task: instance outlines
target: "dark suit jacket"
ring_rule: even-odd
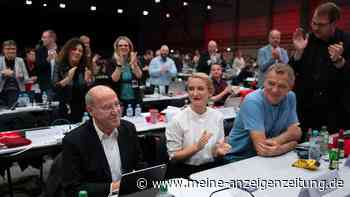
[[[200,57],[198,64],[197,69],[198,72],[202,72],[208,74],[209,76],[211,65],[208,65],[208,60],[210,60],[210,57],[208,52],[204,52],[206,53],[203,53]]]
[[[50,88],[51,86],[51,67],[50,63],[46,60],[48,55],[47,48],[43,46],[36,50],[36,56],[37,68],[37,72],[38,82],[41,90],[46,90]]]
[[[102,145],[91,120],[71,132],[63,138],[63,186],[65,189],[67,196],[78,196],[79,190],[87,190],[89,197],[104,197],[109,195],[112,179],[108,162],[103,149]],[[131,123],[121,119],[121,123],[119,129],[118,142],[122,167],[122,174],[140,168],[145,167],[142,163],[142,155],[140,146],[137,139],[135,126]]]

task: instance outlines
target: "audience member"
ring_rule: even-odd
[[[123,114],[125,114],[128,104],[131,104],[134,109],[136,105],[142,101],[139,94],[139,81],[142,76],[142,71],[138,63],[137,54],[134,50],[133,44],[129,38],[124,36],[119,36],[116,40],[113,45],[114,49],[114,53],[112,59],[111,65],[106,73],[109,73],[114,83],[113,88],[116,92],[121,102],[124,107]]]
[[[214,93],[211,97],[210,99],[214,102],[214,106],[223,106],[227,97],[233,92],[232,89],[231,85],[228,85],[226,81],[223,79],[222,78],[223,69],[221,65],[219,64],[212,64],[211,69],[210,75],[213,82],[214,88]]]
[[[58,47],[56,43],[56,33],[52,30],[45,30],[42,34],[41,40],[41,44],[38,49],[37,47],[36,53],[36,57],[38,72],[38,80],[39,86],[42,92],[44,92],[44,91],[48,94],[49,100],[57,100],[57,98],[53,89],[53,79],[54,69],[58,52]]]
[[[281,33],[281,32],[275,29],[269,32],[268,41],[269,39],[269,44],[259,49],[257,58],[259,68],[258,83],[258,87],[262,87],[265,75],[265,73],[270,66],[276,63],[282,63],[287,64],[289,60],[289,58],[286,50],[280,47]]]
[[[209,75],[210,71],[211,65],[215,63],[221,64],[222,61],[219,53],[218,52],[218,47],[216,42],[212,40],[208,42],[208,51],[206,52],[202,55],[200,57],[197,68],[197,72],[201,72],[205,73]]]
[[[167,93],[169,86],[170,82],[171,84],[171,79],[177,75],[177,70],[174,61],[168,57],[169,53],[169,49],[167,45],[162,45],[160,51],[160,56],[158,56],[152,59],[150,63],[149,71],[150,77],[150,83],[154,89],[155,86],[165,86],[165,90]]]
[[[187,177],[191,174],[196,172],[216,166],[221,163],[217,160],[223,156],[230,150],[230,146],[224,142],[224,134],[223,115],[214,109],[207,106],[208,101],[214,90],[213,84],[207,75],[203,73],[194,73],[188,80],[187,89],[191,103],[189,106],[174,116],[166,129],[167,146],[170,162],[171,163],[168,169],[169,177]]]
[[[144,167],[142,163],[142,152],[137,138],[135,126],[131,123],[121,119],[121,107],[117,96],[113,90],[106,86],[95,86],[89,90],[85,98],[86,108],[92,117],[92,119],[72,131],[63,138],[63,153],[62,157],[63,165],[63,183],[67,196],[78,196],[80,190],[87,190],[89,197],[106,197],[111,195],[113,191],[118,191],[122,174]]]
[[[3,56],[0,57],[0,98],[5,106],[10,107],[14,105],[17,100],[18,96],[20,92],[25,90],[25,82],[29,79],[27,70],[24,63],[23,59],[17,56],[17,45],[15,41],[11,40],[8,40],[3,42],[2,46],[3,50]]]
[[[229,143],[232,147],[232,151],[224,158],[229,161],[236,161],[258,155],[261,156],[276,156],[287,152],[295,148],[301,136],[301,131],[299,127],[299,123],[296,110],[296,99],[295,94],[291,90],[293,86],[295,77],[293,69],[287,65],[278,63],[271,66],[266,72],[266,76],[263,89],[259,89],[247,95],[240,106],[240,110],[234,122],[234,126],[229,135]]]
[[[350,68],[349,64],[350,58],[350,35],[337,28],[337,23],[341,17],[340,8],[334,3],[328,2],[317,7],[313,15],[311,22],[311,27],[312,33],[309,35],[305,35],[300,28],[295,33],[293,37],[293,42],[296,52],[290,63],[295,68],[297,75],[296,93],[298,102],[298,109],[299,115],[303,129],[312,128],[319,129],[324,125],[328,126],[330,132],[335,132],[340,128],[350,129],[350,123],[348,119],[350,116],[350,76]]]
[[[85,47],[79,38],[72,38],[64,45],[58,56],[53,79],[59,97],[60,105],[60,111],[63,116],[64,117],[68,115],[70,121],[73,123],[81,122],[85,108],[84,95],[86,94],[88,87],[92,81],[92,75],[86,54],[84,53],[86,52]]]

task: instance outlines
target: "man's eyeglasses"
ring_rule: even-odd
[[[322,28],[330,24],[332,22],[322,23],[318,23],[314,21],[311,21],[311,25],[314,26],[318,26],[316,27]]]

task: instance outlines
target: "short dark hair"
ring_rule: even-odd
[[[320,5],[316,8],[315,13],[318,16],[328,16],[328,18],[331,23],[340,19],[341,14],[341,10],[335,3],[331,2],[327,2]]]
[[[7,40],[3,42],[2,46],[3,48],[7,46],[16,46],[17,48],[17,45],[15,41],[13,40]]]

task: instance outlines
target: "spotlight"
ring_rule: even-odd
[[[184,1],[183,4],[183,6],[187,6],[188,4],[188,2]]]
[[[96,9],[96,6],[91,6],[90,9],[92,11],[96,11],[97,7]]]
[[[166,15],[166,18],[170,18],[170,14],[168,12]]]
[[[26,5],[32,5],[32,0],[26,0]]]
[[[148,11],[144,10],[143,13],[144,16],[146,16],[150,13]]]
[[[66,8],[66,4],[62,3],[60,3],[59,6],[61,8]]]
[[[206,9],[207,7],[207,10],[211,10],[212,9],[211,5],[207,5]]]
[[[120,14],[124,13],[123,12],[123,9],[117,9],[117,13]]]

